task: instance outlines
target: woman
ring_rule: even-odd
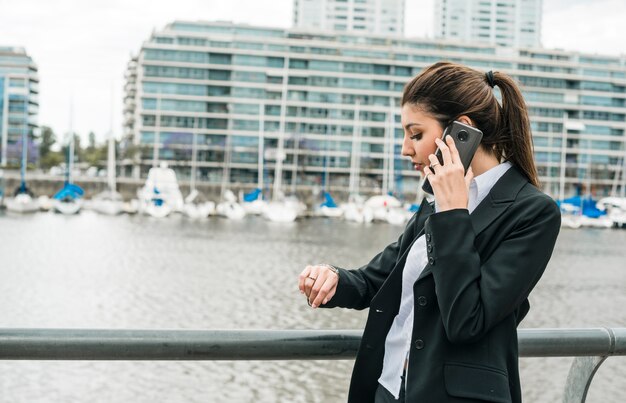
[[[560,212],[553,200],[539,191],[528,114],[521,92],[512,79],[503,73],[483,73],[461,65],[441,62],[427,68],[405,86],[401,103],[404,134],[402,155],[411,158],[416,169],[424,172],[434,189],[435,203],[423,202],[419,211],[408,223],[402,235],[364,266],[356,270],[339,269],[327,264],[307,266],[299,277],[299,287],[312,307],[371,308],[354,366],[349,394],[349,402],[521,402],[518,362],[517,326],[530,309],[527,297],[541,276],[550,258],[560,227]],[[455,120],[479,128],[484,134],[466,175],[453,141],[440,140],[445,127]],[[501,106],[493,92],[494,85],[500,89],[502,102]],[[443,165],[434,154],[438,147],[442,151]]]

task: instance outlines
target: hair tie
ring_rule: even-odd
[[[486,73],[486,78],[488,83],[490,87],[494,88],[495,84],[494,79],[494,75],[492,71],[491,70]]]

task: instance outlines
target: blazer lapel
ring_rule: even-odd
[[[427,198],[423,198],[418,215],[415,226],[415,232],[416,234],[415,239],[417,239],[424,229],[424,225],[427,218],[434,212],[434,208],[432,203],[428,202]]]
[[[485,198],[470,215],[470,219],[476,236],[484,230],[504,212],[515,200],[519,192],[528,181],[517,169],[513,166],[499,179]],[[419,280],[428,275],[431,271],[431,267],[428,263],[418,278]],[[423,232],[424,219],[421,229]]]
[[[496,183],[491,190],[488,195],[476,208],[470,216],[475,235],[477,236],[502,214],[515,200],[519,192],[528,181],[515,167],[511,167]]]
[[[413,235],[401,252],[401,254],[389,276],[374,298],[378,301],[383,301],[391,307],[399,308],[402,286],[402,275],[408,254],[414,243],[424,232],[424,224],[426,220],[434,211],[433,205],[424,197],[419,210],[416,214],[415,221],[406,231],[407,235],[411,234],[411,229]]]

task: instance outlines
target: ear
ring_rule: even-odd
[[[463,115],[456,119],[456,120],[467,125],[475,127],[473,122],[467,115]]]

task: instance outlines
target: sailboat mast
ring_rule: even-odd
[[[115,144],[113,132],[113,124],[114,114],[113,110],[114,100],[114,88],[112,85],[111,92],[110,122],[109,134],[108,138],[107,169],[108,186],[110,192],[116,192],[116,177],[115,154]]]
[[[273,201],[277,201],[282,195],[281,189],[282,185],[282,166],[284,154],[284,143],[286,123],[286,107],[288,91],[287,86],[288,76],[287,71],[289,63],[289,58],[285,58],[285,63],[283,73],[281,101],[281,111],[279,124],[278,143],[278,148],[276,154],[276,161],[274,179],[274,183],[272,199]]]
[[[26,185],[25,178],[27,161],[28,139],[28,100],[25,96],[24,103],[24,119],[22,135],[22,152],[21,165],[20,169],[21,179],[20,190],[26,190]]]
[[[230,173],[231,155],[231,151],[232,133],[231,135],[232,125],[231,106],[229,103],[227,106],[228,113],[227,122],[227,131],[225,140],[224,159],[224,163],[222,179],[221,190],[221,199],[223,199],[226,191],[226,189],[230,182]]]
[[[190,173],[190,193],[195,189],[196,165],[197,167],[197,138],[198,118],[195,116],[194,121],[192,139],[192,155]]]
[[[326,134],[324,146],[324,150],[325,150],[323,163],[324,169],[323,184],[322,188],[323,192],[330,192],[329,177],[329,168],[328,166],[329,162],[330,142],[329,138],[331,134],[330,124],[327,124],[326,129]]]
[[[258,180],[257,178],[258,187],[262,192],[263,187],[264,153],[264,123],[265,103],[261,102],[259,105],[259,131],[258,160]]]
[[[155,118],[156,122],[153,145],[153,167],[158,167],[159,151],[160,136],[161,114],[160,110],[161,104],[161,95],[160,90],[157,95],[156,110]]]
[[[68,151],[67,166],[66,179],[66,183],[71,183],[71,174],[73,165],[74,145],[73,121],[73,112],[74,114],[73,107],[74,109],[73,101],[73,97],[70,102],[70,110],[69,133],[69,140]]]
[[[389,128],[389,160],[388,177],[388,181],[389,191],[398,190],[395,187],[394,179],[395,161],[395,121],[394,102],[393,98],[390,98]]]
[[[294,139],[293,166],[291,178],[291,194],[295,195],[296,193],[297,177],[297,172],[298,160],[299,150],[300,138],[296,135],[294,133]]]
[[[360,147],[360,128],[359,124],[360,106],[360,99],[356,99],[353,121],[353,128],[352,149],[350,173],[349,186],[349,196],[352,197],[357,195],[359,191],[359,183]]]
[[[564,197],[565,177],[566,152],[567,138],[567,115],[566,111],[563,115],[562,129],[561,148],[560,170],[559,183],[559,194],[558,199],[563,201]]]

